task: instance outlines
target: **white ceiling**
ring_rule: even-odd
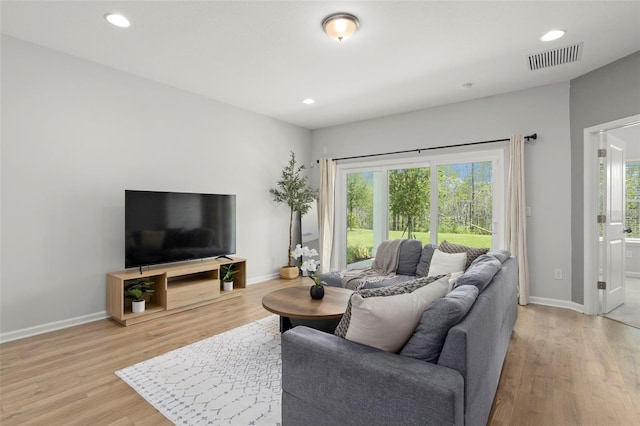
[[[467,100],[569,80],[640,50],[640,1],[530,1],[188,1],[1,1],[2,33],[83,58],[310,129],[314,129],[423,108]],[[585,42],[581,61],[536,71],[528,71],[527,55],[577,42]],[[359,17],[362,27],[352,38],[341,43],[328,39],[319,25],[325,16],[335,12],[349,12]],[[120,12],[130,19],[132,26],[125,30],[107,24],[102,15],[108,12]],[[538,39],[544,32],[558,27],[567,30],[566,37],[546,44]],[[312,97],[317,103],[303,106],[302,99]],[[467,82],[474,83],[471,89],[461,88]]]

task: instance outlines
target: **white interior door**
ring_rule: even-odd
[[[603,207],[606,221],[603,225],[604,264],[602,266],[606,288],[603,292],[602,299],[602,313],[607,313],[624,303],[625,297],[625,236],[624,232],[625,210],[625,193],[624,189],[625,181],[624,143],[625,142],[604,132],[601,135],[601,144],[606,151],[603,174],[604,182],[604,203]]]

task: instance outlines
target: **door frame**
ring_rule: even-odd
[[[599,206],[599,161],[597,154],[600,140],[599,135],[600,133],[640,123],[640,114],[635,115],[604,123],[584,129],[583,137],[584,141],[583,208],[583,236],[584,300],[583,310],[585,314],[597,315],[600,311],[598,290],[596,286],[599,274],[599,237],[597,221]]]

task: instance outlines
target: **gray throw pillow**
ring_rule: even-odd
[[[429,270],[430,263],[435,250],[437,246],[432,244],[428,244],[424,246],[421,252],[421,256],[418,265],[416,269],[416,273],[415,275],[419,277],[426,276]]]
[[[386,286],[377,288],[365,289],[360,289],[353,292],[358,293],[365,297],[378,297],[391,296],[399,294],[410,293],[417,289],[441,279],[444,276],[438,276],[436,277],[426,277],[398,283],[391,286]],[[352,306],[350,297],[345,313],[342,318],[334,333],[336,336],[345,337],[351,318],[351,312]]]
[[[391,352],[397,353],[411,337],[425,310],[433,301],[446,296],[449,286],[449,275],[437,277],[418,278],[391,286],[382,288],[366,290],[357,290],[351,295],[344,315],[335,330],[334,334],[345,339]]]
[[[443,298],[434,301],[424,312],[412,336],[398,354],[433,363],[437,362],[443,347],[449,329],[459,323],[469,310],[475,301],[479,293],[478,289],[474,286],[464,286],[455,289]]]
[[[465,285],[472,285],[478,288],[481,293],[501,268],[503,263],[492,255],[484,254],[475,259],[466,272],[457,279],[455,285],[456,288]]]
[[[405,275],[416,276],[416,270],[422,251],[422,243],[417,240],[406,240],[400,245],[398,266],[396,270],[396,274],[401,275]]]

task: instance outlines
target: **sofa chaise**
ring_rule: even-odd
[[[457,281],[477,287],[475,298],[461,320],[444,331],[439,351],[430,362],[403,354],[409,343],[397,354],[303,326],[296,327],[282,334],[282,420],[284,426],[331,425],[486,425],[490,413],[513,328],[517,317],[517,261],[503,251],[498,253],[492,252],[478,257]],[[478,284],[475,265],[482,259],[494,257],[500,259],[497,270],[490,280]],[[424,313],[412,339],[425,327],[423,322],[435,301]],[[426,328],[442,326],[433,314],[427,322]],[[465,285],[459,285],[448,297]]]

